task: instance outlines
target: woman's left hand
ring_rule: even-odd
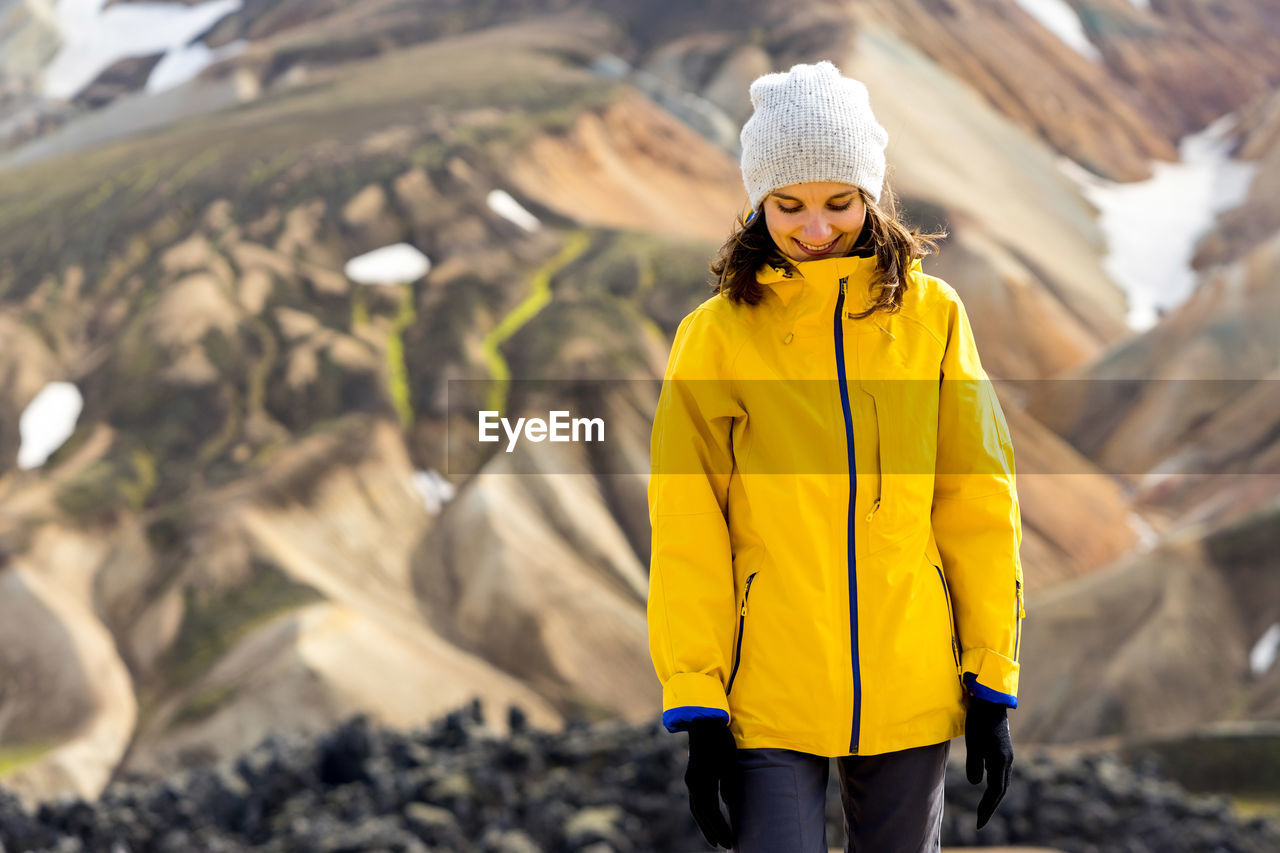
[[[969,782],[976,785],[982,781],[984,766],[987,774],[987,788],[979,803],[977,811],[977,829],[981,829],[987,822],[1004,796],[1010,777],[1013,753],[1006,706],[970,695],[965,728],[966,751],[966,774]]]

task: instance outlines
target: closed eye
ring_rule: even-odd
[[[828,209],[837,212],[848,210],[853,204],[852,200],[840,206],[828,205]],[[796,213],[803,210],[803,206],[789,208],[779,205],[778,209],[782,212],[790,214]]]

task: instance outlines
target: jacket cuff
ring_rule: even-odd
[[[976,648],[963,651],[961,660],[964,682],[970,694],[988,701],[1016,708],[1019,673],[1020,666],[1009,658],[988,648]]]
[[[674,733],[687,730],[693,721],[703,719],[709,719],[720,720],[727,725],[729,717],[728,713],[719,709],[696,706],[683,706],[665,711],[662,716],[663,725],[670,732]]]
[[[691,720],[702,718],[719,718],[728,723],[730,717],[726,695],[720,679],[703,673],[692,672],[674,674],[663,686],[663,709],[662,720],[665,728],[670,732],[682,731]]]

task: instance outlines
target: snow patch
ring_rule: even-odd
[[[42,87],[45,96],[70,100],[105,69],[121,59],[164,52],[185,51],[188,43],[227,15],[239,10],[242,0],[213,0],[194,6],[160,2],[117,4],[104,9],[106,0],[59,0],[55,13],[63,44],[44,72]]]
[[[1017,0],[1018,5],[1065,44],[1091,61],[1099,63],[1102,59],[1101,54],[1088,37],[1078,14],[1072,6],[1064,0]]]
[[[1268,628],[1255,644],[1250,653],[1250,665],[1252,673],[1255,677],[1265,674],[1274,663],[1280,646],[1280,623],[1275,623]]]
[[[413,485],[422,498],[424,507],[428,513],[435,515],[440,512],[444,504],[455,496],[455,488],[451,482],[446,479],[434,469],[416,471],[413,476]]]
[[[242,53],[249,43],[245,40],[241,39],[213,49],[201,42],[173,49],[154,67],[146,82],[145,91],[150,95],[173,88],[190,80],[206,67],[224,59],[232,57]]]
[[[490,192],[487,197],[487,203],[491,210],[525,230],[531,232],[538,230],[542,224],[537,218],[521,205],[509,194],[503,190],[495,189]]]
[[[1230,132],[1237,119],[1229,113],[1199,132],[1185,137],[1179,142],[1180,163],[1153,162],[1153,177],[1142,182],[1118,183],[1099,178],[1065,157],[1058,160],[1062,169],[1080,185],[1085,196],[1098,207],[1108,249],[1103,269],[1127,294],[1129,306],[1127,325],[1141,332],[1153,326],[1160,315],[1185,301],[1195,288],[1196,274],[1190,265],[1197,240],[1211,228],[1218,213],[1243,203],[1257,169],[1256,164],[1229,159]]]
[[[51,454],[57,450],[74,432],[77,420],[83,408],[83,398],[77,387],[71,382],[56,381],[46,384],[25,408],[19,419],[20,446],[16,462],[21,469],[32,469],[43,465]]]
[[[409,283],[422,278],[431,268],[430,260],[419,250],[407,243],[399,243],[377,249],[350,259],[345,266],[344,271],[348,278],[361,284],[374,285],[387,285]]]

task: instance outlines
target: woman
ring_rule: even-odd
[[[824,809],[830,759],[837,758],[849,851],[939,851],[945,766],[951,737],[966,735],[968,781],[989,780],[977,812],[980,830],[1003,796],[1013,759],[1006,710],[1017,705],[1022,585],[1020,517],[1007,424],[981,364],[963,305],[951,286],[922,272],[919,258],[933,247],[932,238],[898,224],[891,197],[881,209],[887,134],[872,115],[866,87],[824,61],[760,77],[749,87],[754,113],[742,129],[742,172],[752,208],[714,262],[718,291],[683,319],[676,333],[654,421],[649,492],[652,545],[648,613],[651,656],[663,690],[663,725],[689,734],[688,786],[692,813],[708,842],[746,852],[826,853]]]

